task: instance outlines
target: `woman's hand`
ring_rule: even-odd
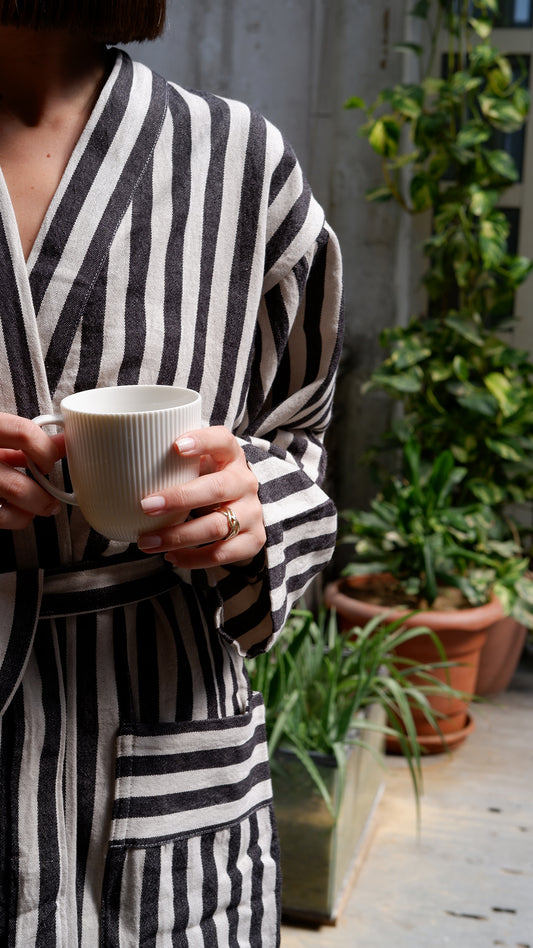
[[[45,474],[49,473],[57,462],[64,454],[64,435],[50,436],[30,420],[6,413],[0,413],[0,529],[21,530],[27,527],[35,516],[48,516],[56,514],[60,508],[60,503],[23,472],[16,469],[26,467],[26,458],[30,457]]]
[[[142,502],[144,513],[151,515],[175,513],[178,518],[192,511],[194,517],[186,522],[166,527],[140,537],[138,543],[141,550],[154,553],[165,552],[167,560],[177,567],[192,569],[243,563],[254,557],[264,547],[266,536],[258,494],[258,481],[247,466],[244,453],[236,438],[225,427],[208,427],[188,434],[178,439],[174,447],[182,457],[201,457],[200,478],[145,498]],[[229,538],[231,517],[216,507],[228,508],[234,513],[239,525],[238,533]]]

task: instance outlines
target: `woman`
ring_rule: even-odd
[[[171,85],[106,44],[155,37],[163,27],[164,3],[151,0],[52,2],[0,1],[0,267],[1,278],[0,551],[0,945],[11,946],[273,946],[279,943],[279,866],[260,696],[250,694],[243,658],[267,648],[281,631],[289,608],[331,555],[335,534],[335,510],[318,485],[324,470],[323,436],[330,414],[340,342],[340,268],[337,244],[278,130],[243,105]],[[181,384],[201,391],[206,427],[181,438],[176,450],[203,458],[201,478],[142,502],[146,512],[193,513],[186,523],[144,536],[131,548],[93,533],[78,511],[61,507],[25,473],[28,456],[60,482],[62,438],[50,437],[28,419],[55,410],[64,394],[93,387],[136,383]]]

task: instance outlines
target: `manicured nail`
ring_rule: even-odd
[[[164,510],[166,503],[164,497],[154,495],[141,500],[141,505],[143,512],[149,515],[158,513]]]
[[[155,549],[161,546],[161,537],[157,535],[144,535],[139,537],[138,544],[139,547],[146,550]]]
[[[178,439],[175,443],[178,450],[180,454],[184,454],[195,450],[196,444],[193,438],[189,437],[183,437]]]

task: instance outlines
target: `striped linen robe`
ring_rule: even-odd
[[[112,70],[50,206],[28,261],[24,260],[13,211],[4,181],[0,179],[0,376],[1,410],[30,418],[56,410],[66,394],[96,386],[139,383],[177,384],[202,391],[205,424],[227,425],[238,438],[259,481],[267,538],[266,549],[247,567],[187,572],[173,569],[163,559],[94,534],[77,508],[64,507],[56,518],[37,518],[28,530],[0,534],[0,946],[52,948],[230,946],[271,948],[279,943],[279,865],[261,696],[250,693],[243,657],[267,648],[279,633],[292,604],[331,555],[336,526],[335,510],[319,486],[324,468],[323,433],[329,419],[340,344],[341,289],[338,247],[291,151],[275,128],[239,103],[173,86],[116,50]],[[64,463],[52,475],[60,486],[69,478]]]

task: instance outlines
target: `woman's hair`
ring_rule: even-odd
[[[107,43],[123,43],[154,39],[163,32],[166,12],[166,0],[0,0],[0,23],[35,29],[68,29],[86,34],[94,39]]]

